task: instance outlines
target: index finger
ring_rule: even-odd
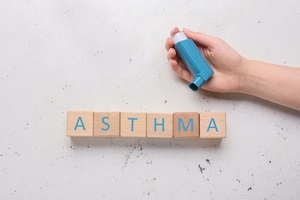
[[[179,32],[179,31],[178,27],[176,27],[172,29],[170,33],[171,38],[172,37],[177,33]]]

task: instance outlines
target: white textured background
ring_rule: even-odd
[[[126,1],[32,0],[0,0],[0,128],[0,199],[300,199],[300,113],[250,96],[231,94],[217,94],[206,92],[191,93],[186,83],[174,75],[167,62],[164,42],[173,26],[185,27],[221,37],[246,57],[284,65],[300,66],[300,3],[296,0],[281,1],[273,0],[219,1],[215,0],[193,1],[182,0],[162,1],[157,0],[147,1],[130,0]],[[145,112],[211,111],[227,113],[227,138],[221,142],[192,140],[97,138],[69,139],[66,135],[66,114],[68,110],[114,111]]]

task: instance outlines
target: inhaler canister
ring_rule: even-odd
[[[179,32],[172,37],[175,47],[177,53],[189,70],[192,74],[194,78],[190,84],[189,85],[190,88],[194,91],[196,91],[204,85],[214,73],[212,69],[192,39],[188,39],[184,33],[183,32]]]

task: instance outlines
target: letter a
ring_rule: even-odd
[[[81,116],[79,116],[77,120],[76,124],[74,128],[74,130],[75,132],[78,127],[82,127],[85,132],[86,129]]]
[[[218,127],[217,126],[214,118],[211,118],[211,119],[208,126],[207,131],[208,133],[210,129],[213,128],[217,131],[215,132],[218,132]],[[213,127],[212,125],[213,123]]]

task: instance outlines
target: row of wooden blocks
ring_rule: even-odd
[[[67,114],[67,135],[71,137],[91,137],[95,136],[110,137],[137,137],[160,138],[217,138],[221,139],[226,137],[226,113],[204,113],[188,112],[166,113],[143,113],[121,112],[101,112],[79,111],[69,111]]]

